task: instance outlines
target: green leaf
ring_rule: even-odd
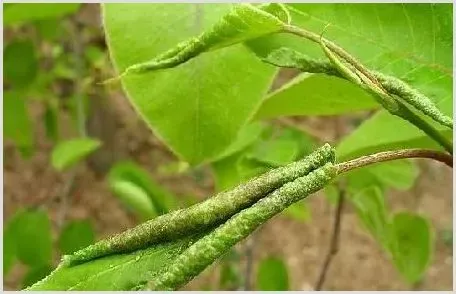
[[[81,161],[85,157],[100,147],[101,142],[95,139],[87,138],[77,138],[60,142],[56,145],[52,151],[51,157],[51,161],[54,168],[60,171],[67,169],[71,167]]]
[[[3,235],[3,274],[5,278],[9,271],[17,260],[17,253],[16,244],[17,240],[15,234],[17,227],[17,221],[20,217],[24,210],[19,210],[12,215],[6,222],[4,226]]]
[[[174,242],[156,245],[145,249],[126,254],[111,255],[74,266],[68,267],[61,266],[55,269],[49,276],[37,283],[31,286],[28,290],[39,291],[46,290],[132,290],[152,279],[177,256],[191,244],[188,238]]]
[[[281,31],[290,21],[288,12],[283,5],[276,3],[267,4],[260,6],[255,6],[245,3],[233,5],[231,10],[219,20],[209,29],[203,32],[198,36],[179,43],[167,51],[148,61],[131,65],[126,69],[122,75],[130,73],[142,73],[153,70],[170,68],[186,62],[202,53],[226,47],[265,35]]]
[[[287,4],[294,24],[316,33],[321,33],[327,24],[331,24],[325,32],[325,37],[335,42],[371,69],[402,79],[437,103],[441,111],[451,116],[452,108],[452,4],[330,4]],[[344,159],[368,152],[393,147],[437,147],[435,143],[408,123],[381,111],[353,134],[348,142],[341,142],[339,159]],[[263,59],[276,50],[286,47],[313,58],[323,58],[323,53],[318,44],[306,41],[291,35],[281,34],[261,38],[248,42],[249,48]],[[445,130],[449,137],[452,131]],[[320,91],[326,88],[321,86]],[[313,104],[321,101],[312,101]]]
[[[373,174],[380,183],[387,187],[391,187],[400,190],[407,190],[413,187],[414,182],[418,176],[419,172],[418,166],[414,162],[410,160],[397,160],[395,161],[387,162],[373,165],[365,169],[370,173]]]
[[[358,156],[382,151],[409,148],[422,148],[443,149],[438,144],[414,126],[409,123],[382,110],[378,112],[370,118],[365,121],[356,129],[342,140],[336,148],[336,154],[340,161],[344,161]],[[452,131],[440,126],[434,124],[445,136],[452,140]]]
[[[43,39],[51,40],[52,41],[57,39],[63,35],[65,31],[63,27],[60,25],[61,21],[61,19],[55,18],[51,18],[47,19],[41,19],[34,22],[36,28],[38,32]]]
[[[111,188],[114,192],[119,197],[138,213],[148,219],[175,209],[179,206],[176,196],[162,187],[152,179],[147,171],[133,162],[127,161],[122,161],[117,163],[112,167],[108,176],[108,181]]]
[[[283,116],[304,115],[334,115],[357,111],[377,108],[378,106],[374,99],[362,89],[343,79],[322,74],[311,74],[305,73],[300,75],[266,97],[264,102],[258,111],[255,115],[255,119],[263,119]]]
[[[388,239],[390,227],[385,204],[384,196],[380,188],[376,186],[371,186],[353,195],[350,199],[356,209],[357,215],[363,224],[374,237],[384,248],[388,248]]]
[[[178,156],[192,164],[196,164],[215,158],[235,140],[239,131],[253,114],[261,101],[271,82],[276,69],[263,63],[241,44],[233,46],[203,54],[173,69],[156,71],[139,75],[128,75],[122,79],[124,87],[132,104],[154,131]],[[220,4],[107,4],[103,5],[104,27],[106,31],[108,45],[116,67],[120,73],[131,65],[148,60],[174,47],[180,42],[195,36],[212,28],[220,19],[230,11],[230,5]]]
[[[110,188],[115,196],[117,196],[126,207],[130,210],[139,216],[142,221],[148,220],[153,218],[157,216],[158,214],[153,204],[146,191],[139,186],[134,183],[127,181],[119,180],[121,181],[114,181],[110,182]]]
[[[214,175],[215,186],[215,190],[219,192],[227,190],[234,187],[239,183],[240,183],[242,179],[239,173],[237,166],[239,161],[243,155],[242,151],[235,154],[230,156],[229,156],[217,161],[212,163],[211,165]]]
[[[70,254],[91,244],[95,242],[95,233],[93,228],[90,222],[86,220],[77,220],[66,223],[60,234],[59,241],[59,245],[60,251],[64,254]]]
[[[297,158],[299,151],[299,147],[296,141],[292,139],[277,138],[272,140],[264,141],[260,143],[253,146],[253,148],[246,156],[247,159],[254,160],[272,167],[276,167],[284,165],[293,161]]]
[[[284,210],[284,211],[283,215],[292,219],[303,222],[307,222],[310,220],[311,216],[311,212],[308,206],[305,201],[302,200],[298,202],[293,204]]]
[[[22,283],[22,287],[23,289],[28,287],[32,285],[38,281],[44,278],[52,272],[53,268],[49,265],[44,265],[42,266],[29,268],[29,269],[23,279]]]
[[[23,262],[28,265],[36,267],[43,265],[51,264],[52,250],[51,225],[48,216],[44,211],[27,209],[29,210],[23,210],[17,213],[14,222],[14,235],[17,257]]]
[[[253,144],[260,136],[265,130],[265,125],[259,122],[254,122],[247,125],[241,129],[237,136],[236,140],[230,145],[224,151],[215,161],[220,160],[227,157],[232,155],[240,151]]]
[[[31,40],[22,40],[20,41],[14,41],[8,44],[4,50],[4,65],[3,65],[6,81],[12,84],[12,86],[19,90],[31,84],[36,78],[38,71],[38,62],[35,48]]]
[[[391,251],[394,263],[397,268],[402,275],[409,283],[413,283],[417,282],[422,278],[424,273],[429,265],[433,246],[433,239],[431,235],[431,231],[430,226],[427,220],[421,216],[404,212],[394,214],[393,223],[393,233],[391,237]]]
[[[55,142],[59,139],[59,135],[58,116],[58,109],[54,106],[47,104],[43,119],[45,124],[46,136],[51,140]]]
[[[33,131],[31,122],[22,93],[13,91],[8,91],[4,93],[3,100],[3,119],[4,127],[3,125],[4,137],[7,139],[11,139],[20,150],[28,150],[32,149],[34,143],[33,140]]]
[[[19,24],[32,21],[44,19],[57,17],[61,17],[66,15],[71,14],[77,11],[81,4],[79,3],[15,3],[5,8],[3,14],[3,24],[6,25]]]
[[[258,290],[263,291],[285,291],[289,289],[289,281],[287,268],[283,260],[275,257],[269,257],[262,260],[259,265],[257,277],[257,286]]]

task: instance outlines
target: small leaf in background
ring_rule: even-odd
[[[76,12],[79,8],[81,4],[79,3],[15,3],[5,8],[3,12],[3,25],[19,24],[32,21],[44,19],[64,16]]]
[[[75,220],[66,223],[60,234],[58,243],[60,250],[62,254],[70,254],[89,245],[94,243],[95,239],[95,233],[92,226],[90,222],[86,220]]]
[[[257,276],[257,289],[261,291],[284,291],[289,290],[289,280],[288,273],[286,265],[283,260],[275,257],[269,257],[260,261]]]
[[[413,161],[409,160],[397,160],[388,162],[376,164],[369,167],[366,170],[375,176],[379,182],[388,187],[391,187],[400,190],[407,190],[413,187],[415,181],[419,174],[419,169],[417,165]]]
[[[116,180],[114,181],[110,181],[110,188],[115,196],[117,196],[126,207],[131,211],[139,216],[142,221],[148,220],[158,216],[157,211],[152,201],[149,197],[146,191],[139,186],[132,182],[123,180]]]
[[[283,215],[289,218],[299,221],[303,222],[307,222],[310,220],[311,216],[311,212],[308,206],[304,200],[295,203],[285,209]]]
[[[51,160],[53,167],[59,171],[62,171],[71,167],[84,159],[88,155],[101,146],[101,142],[95,139],[87,138],[77,138],[59,142],[54,148],[51,156]]]
[[[363,224],[380,244],[385,248],[388,248],[388,238],[390,226],[386,210],[384,196],[380,188],[373,186],[362,190],[350,197],[351,202],[354,204],[358,216]]]
[[[242,180],[237,167],[238,162],[244,153],[241,152],[236,153],[236,154],[229,156],[217,161],[212,163],[212,168],[214,175],[215,186],[215,190],[218,192],[224,191],[234,187]]]
[[[3,231],[3,273],[4,277],[5,277],[14,264],[17,259],[16,238],[15,234],[17,227],[18,220],[24,212],[22,209],[15,212],[5,223]]]
[[[34,22],[36,28],[40,36],[44,39],[46,39],[52,41],[58,38],[63,35],[64,31],[64,29],[60,24],[62,20],[57,18],[47,18],[49,19],[44,19],[38,20]]]
[[[58,116],[58,110],[52,105],[48,104],[44,113],[44,117],[43,118],[45,126],[46,134],[47,138],[55,142],[58,141],[59,137]]]
[[[297,143],[299,152],[297,158],[302,158],[308,155],[314,151],[317,147],[316,143],[315,138],[305,132],[304,131],[291,126],[287,126],[286,128],[282,129],[280,134],[280,138],[285,139],[289,139],[294,141]]]
[[[27,272],[22,281],[22,289],[23,289],[32,285],[38,281],[44,278],[52,272],[53,268],[49,265],[44,265],[42,266],[29,268]]]
[[[156,214],[160,215],[175,209],[179,206],[178,200],[175,195],[164,188],[153,180],[147,170],[146,170],[134,162],[126,161],[122,161],[116,163],[111,169],[108,176],[108,182],[112,189],[115,186],[119,188],[118,182],[124,182],[120,186],[121,190],[126,191],[125,188],[128,188],[125,183],[129,183],[131,191],[135,190],[141,199],[139,203],[144,202],[144,196],[147,196],[149,201],[154,208]],[[149,207],[148,211],[152,210]],[[131,186],[137,186],[134,188]],[[125,194],[124,197],[128,194]]]
[[[410,283],[417,283],[422,277],[430,263],[433,247],[433,242],[431,234],[431,229],[428,220],[418,215],[405,212],[394,214],[392,225],[393,230],[390,237],[391,246],[390,248],[394,264],[404,278]]]
[[[17,255],[19,259],[26,264],[35,267],[50,264],[52,255],[52,248],[51,225],[48,216],[44,211],[28,209],[20,212],[16,217],[14,223],[14,235]]]
[[[4,74],[7,82],[11,83],[13,87],[19,90],[31,84],[36,78],[38,71],[38,62],[36,54],[36,50],[32,42],[28,40],[22,40],[20,41],[14,41],[8,44],[4,50],[4,65],[3,63]]]
[[[33,133],[32,124],[29,116],[24,98],[21,93],[13,91],[6,91],[3,96],[3,124],[4,137],[13,141],[17,147],[25,151],[34,149],[33,148]]]
[[[255,122],[247,125],[241,129],[237,136],[235,141],[219,156],[213,161],[217,161],[230,156],[246,148],[251,145],[259,138],[266,128],[264,124],[259,122]]]
[[[247,158],[266,164],[272,167],[278,167],[289,163],[293,161],[297,158],[299,151],[299,147],[296,140],[290,139],[278,138],[276,139],[268,140],[254,146],[252,150],[246,155]]]

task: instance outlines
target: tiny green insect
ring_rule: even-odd
[[[141,224],[136,227],[87,247],[63,258],[64,264],[69,266],[85,262],[95,258],[117,253],[131,252],[160,242],[169,241],[193,234],[206,231],[224,222],[237,212],[250,206],[263,197],[286,183],[303,176],[327,163],[335,161],[335,151],[328,143],[301,160],[270,171],[236,187],[231,190],[223,192],[202,202],[189,207],[165,214]]]
[[[148,288],[155,290],[173,290],[177,289],[192,279],[208,266],[232,247],[251,233],[261,225],[275,215],[279,213],[294,202],[298,201],[319,190],[329,183],[337,174],[337,168],[330,162],[306,175],[284,185],[265,197],[261,199],[250,207],[243,210],[234,215],[227,221],[205,236],[194,243],[182,253],[166,268],[162,274],[156,277],[153,281],[149,283]]]

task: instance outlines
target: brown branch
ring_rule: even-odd
[[[443,152],[434,150],[422,149],[405,149],[401,150],[398,150],[381,152],[364,156],[345,162],[337,164],[338,172],[340,174],[351,170],[357,168],[365,166],[376,163],[400,159],[411,158],[426,158],[435,160],[443,163],[452,168],[453,166],[453,158],[450,154]]]
[[[345,202],[345,189],[341,188],[340,187],[339,192],[338,202],[336,210],[336,214],[334,218],[333,229],[331,237],[329,250],[326,256],[315,287],[315,290],[320,291],[323,285],[332,260],[338,252],[339,248],[340,228],[341,226],[342,214]]]

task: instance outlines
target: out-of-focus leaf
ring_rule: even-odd
[[[364,189],[353,195],[350,199],[356,209],[359,218],[363,224],[370,232],[374,237],[384,248],[388,248],[389,222],[386,210],[383,192],[376,186],[371,186],[371,187]]]
[[[51,157],[51,162],[54,168],[60,171],[67,169],[71,167],[81,161],[87,156],[94,151],[100,147],[101,142],[95,139],[87,138],[77,138],[60,142],[55,146],[52,152]]]
[[[265,125],[259,122],[255,122],[247,125],[241,129],[235,141],[219,156],[214,161],[220,160],[227,157],[232,155],[240,151],[253,144],[260,136],[265,129]]]
[[[148,220],[153,218],[158,215],[157,211],[152,201],[149,197],[146,191],[139,186],[132,182],[123,180],[113,180],[109,182],[110,188],[115,196],[118,197],[125,206],[134,213],[138,215],[142,221]]]
[[[59,245],[60,251],[64,254],[70,254],[91,244],[95,242],[95,233],[92,226],[90,222],[86,220],[74,220],[66,223],[59,237]]]
[[[20,92],[8,91],[3,94],[3,124],[4,137],[13,140],[17,147],[23,150],[31,150],[33,147],[33,134],[32,125],[29,117],[24,99]]]
[[[260,262],[257,275],[257,289],[261,291],[284,291],[289,290],[289,280],[287,268],[283,260],[275,257],[268,257]]]
[[[19,212],[15,218],[14,225],[14,235],[16,247],[16,252],[19,259],[26,264],[35,267],[51,264],[52,250],[51,225],[48,216],[44,211],[27,209]]]
[[[420,280],[429,265],[433,248],[433,240],[429,223],[426,219],[418,215],[402,212],[394,215],[392,224],[393,230],[391,237],[391,251],[394,263],[396,267],[404,278],[410,283],[414,283]]]
[[[112,167],[108,177],[108,180],[111,187],[117,186],[116,190],[119,188],[117,183],[121,182],[125,183],[126,182],[130,183],[130,189],[132,185],[136,186],[133,190],[138,191],[137,196],[145,194],[150,202],[153,206],[155,211],[160,215],[175,209],[179,206],[176,196],[162,187],[152,179],[147,171],[133,162],[127,161],[123,161],[117,163]],[[141,196],[141,202],[145,202],[144,197]],[[123,183],[124,187],[122,189],[126,187]],[[142,193],[138,192],[142,191]]]
[[[38,71],[38,62],[36,54],[36,50],[32,42],[28,40],[22,40],[20,41],[14,41],[8,44],[4,50],[3,67],[6,81],[11,83],[14,88],[21,90],[31,84],[36,78]]]
[[[246,155],[246,158],[257,161],[263,163],[272,167],[276,167],[284,165],[289,163],[293,161],[297,158],[299,151],[299,147],[296,141],[292,139],[288,139],[278,138],[279,139],[265,141],[261,143],[255,145],[251,151]]]
[[[370,166],[367,170],[370,173],[374,175],[379,182],[388,187],[391,187],[400,190],[407,190],[411,188],[419,174],[419,170],[417,166],[413,161],[409,160],[397,160],[392,162],[381,163]]]
[[[27,272],[22,281],[22,287],[23,289],[32,285],[38,281],[44,278],[52,272],[53,268],[49,265],[41,265],[43,266],[29,268]]]
[[[45,124],[46,136],[50,139],[55,142],[58,141],[59,137],[58,116],[58,111],[54,106],[47,104],[43,119]]]
[[[285,216],[298,221],[305,222],[309,221],[311,217],[311,212],[307,204],[302,200],[298,202],[293,204],[284,210],[284,216]]]
[[[441,232],[441,236],[445,245],[449,246],[450,248],[453,244],[453,230],[451,229],[446,229]]]
[[[54,40],[58,38],[63,35],[64,31],[64,28],[60,25],[62,20],[57,18],[50,18],[46,19],[41,19],[34,22],[37,30],[41,37],[48,40]]]
[[[3,24],[5,25],[20,24],[25,22],[29,22],[37,20],[60,17],[73,13],[77,11],[81,4],[79,3],[15,3],[5,8],[3,12]]]

